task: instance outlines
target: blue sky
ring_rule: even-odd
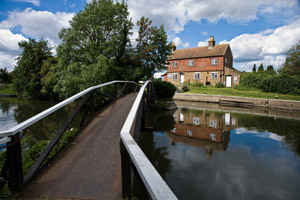
[[[177,44],[177,49],[194,47],[207,45],[208,36],[214,36],[216,44],[229,43],[231,47],[234,57],[234,67],[242,71],[250,71],[253,65],[263,63],[265,68],[269,65],[273,65],[276,69],[281,66],[285,59],[286,52],[295,44],[300,41],[300,0],[171,0],[124,0],[128,5],[130,16],[134,23],[142,16],[146,16],[153,20],[153,24],[157,26],[164,25],[167,32],[169,41],[173,41]],[[0,68],[6,67],[11,71],[15,64],[15,59],[21,52],[18,47],[18,42],[30,38],[38,39],[42,37],[48,40],[52,47],[56,47],[60,42],[58,35],[61,28],[69,26],[69,22],[76,13],[84,8],[84,6],[91,0],[0,0]],[[136,36],[136,29],[133,37]]]

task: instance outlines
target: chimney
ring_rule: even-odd
[[[208,42],[208,48],[211,49],[215,46],[215,44],[214,37],[212,36],[210,36],[210,38]]]
[[[175,42],[172,42],[172,48],[171,53],[174,53],[176,49],[176,47]]]

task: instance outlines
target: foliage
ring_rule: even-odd
[[[285,63],[282,65],[281,69],[278,70],[279,73],[285,74],[293,76],[296,75],[300,75],[300,41],[299,43],[295,45],[288,51]]]
[[[6,68],[0,68],[0,83],[6,84],[11,83],[12,79],[11,75],[10,74],[7,70]]]
[[[204,87],[204,84],[200,82],[195,82],[197,83],[192,84],[193,86],[198,87]]]
[[[241,83],[240,81],[241,86],[253,88],[260,89],[265,92],[277,92],[281,94],[293,94],[297,95],[300,94],[300,79],[285,74],[277,75],[259,74],[249,73],[247,74],[242,76],[241,79]]]
[[[254,64],[253,67],[252,72],[256,72],[256,64]]]
[[[258,69],[258,72],[263,72],[264,70],[263,64],[261,63]]]
[[[174,96],[176,89],[175,85],[172,84],[172,83],[164,81],[158,80],[157,80],[153,82],[154,84],[155,91],[157,95],[158,98],[172,98]]]
[[[151,77],[153,75],[151,74],[155,69],[159,70],[165,68],[166,60],[169,55],[170,55],[171,51],[172,43],[167,43],[167,36],[163,25],[159,28],[152,26],[152,21],[145,17],[141,17],[141,19],[137,22],[137,26],[139,27],[137,42],[133,58],[133,63],[137,68],[138,73],[136,75],[141,74],[139,75]],[[143,78],[138,76],[135,78]]]
[[[222,82],[217,82],[215,85],[216,88],[220,88],[224,87],[224,83]]]
[[[268,74],[275,75],[276,73],[272,65],[269,65],[267,68],[266,73]]]
[[[159,28],[152,26],[152,22],[147,18],[143,17],[138,21],[139,33],[136,43],[136,47],[132,47],[129,37],[132,33],[133,25],[129,19],[127,5],[123,2],[108,0],[95,0],[86,5],[85,9],[76,14],[70,23],[70,28],[63,28],[59,34],[62,42],[57,49],[57,58],[44,64],[42,71],[42,93],[51,97],[63,99],[68,97],[90,86],[113,80],[131,80],[138,81],[145,77],[151,77],[154,70],[163,68],[171,49],[171,43],[167,43],[167,36],[163,26]]]
[[[52,57],[51,49],[48,45],[48,42],[42,39],[38,42],[34,39],[29,39],[29,41],[23,41],[19,42],[19,46],[23,51],[21,55],[17,59],[17,65],[14,70],[15,78],[13,82],[14,90],[19,94],[27,95],[33,98],[43,98],[41,91],[42,87],[41,80],[41,73],[40,75],[41,68],[45,61]]]
[[[188,84],[184,84],[180,86],[180,90],[183,92],[185,92],[189,91],[189,89]]]
[[[79,65],[84,64],[88,66],[97,62],[98,56],[101,54],[109,58],[117,58],[121,57],[125,47],[129,40],[129,34],[128,30],[132,29],[132,24],[130,20],[128,20],[128,12],[126,4],[117,2],[115,3],[111,0],[94,0],[90,3],[86,4],[85,9],[77,13],[70,22],[70,28],[63,28],[59,34],[62,43],[58,46],[57,53],[62,62],[66,66],[76,63]]]

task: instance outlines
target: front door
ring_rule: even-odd
[[[184,81],[184,73],[181,73],[180,76],[180,83],[181,85]]]
[[[226,76],[226,87],[231,87],[232,76]]]

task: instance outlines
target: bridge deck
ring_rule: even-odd
[[[43,171],[31,184],[27,186],[21,198],[69,199],[116,199],[120,200],[122,191],[121,186],[121,162],[119,146],[120,137],[119,134],[134,101],[136,94],[129,94],[115,102],[94,118],[91,122],[75,140],[73,145],[65,151],[60,154],[54,161],[52,165]]]

